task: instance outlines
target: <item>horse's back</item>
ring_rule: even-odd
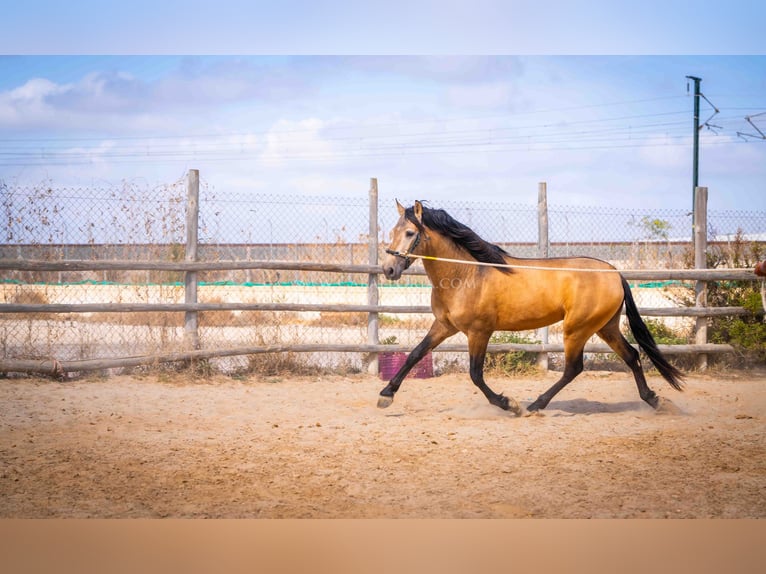
[[[511,330],[533,329],[560,321],[598,323],[607,321],[620,309],[624,296],[620,274],[608,263],[597,259],[582,257],[535,259],[515,259],[508,262],[514,266],[512,274],[495,275],[494,293],[497,303],[499,328]]]

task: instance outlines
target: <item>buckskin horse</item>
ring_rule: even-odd
[[[523,411],[514,399],[494,392],[484,381],[483,370],[487,346],[492,333],[497,330],[514,331],[537,329],[563,320],[565,366],[561,378],[526,408],[530,412],[544,409],[555,395],[583,371],[583,353],[586,342],[595,334],[605,341],[632,371],[641,399],[657,410],[661,400],[646,382],[638,351],[630,345],[620,331],[621,310],[624,302],[629,326],[637,342],[666,381],[677,390],[682,390],[683,374],[664,358],[638,311],[628,283],[614,267],[605,261],[584,257],[530,259],[513,257],[503,249],[482,239],[478,234],[440,209],[429,208],[416,201],[412,207],[406,208],[396,201],[400,218],[391,232],[391,241],[382,264],[384,274],[388,280],[397,281],[415,258],[420,258],[432,285],[431,306],[435,319],[427,334],[408,356],[404,364],[380,393],[377,406],[384,408],[390,405],[404,378],[417,362],[446,339],[462,331],[468,340],[470,378],[492,404],[520,415]]]

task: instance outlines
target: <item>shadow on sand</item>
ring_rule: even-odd
[[[555,416],[557,411],[563,411],[564,413],[586,415],[602,413],[622,413],[627,412],[648,413],[653,412],[652,408],[642,401],[602,402],[580,398],[575,399],[560,401],[553,400],[544,411],[551,416]]]
[[[601,402],[580,398],[562,401],[552,401],[543,412],[556,417],[558,411],[572,415],[586,415],[604,413],[618,413],[633,412],[639,414],[684,414],[671,400],[660,397],[659,407],[655,410],[642,401]]]

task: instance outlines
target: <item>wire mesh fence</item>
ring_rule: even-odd
[[[167,185],[149,186],[130,182],[103,188],[62,189],[51,183],[34,186],[5,186],[0,189],[6,230],[0,243],[0,259],[57,261],[80,260],[184,261],[185,253],[186,191],[184,179]],[[196,256],[199,261],[288,261],[351,264],[368,264],[370,199],[364,184],[356,197],[282,196],[220,192],[202,179],[200,187],[199,243]],[[70,360],[147,354],[184,348],[183,312],[93,312],[89,313],[0,313],[0,337],[3,358],[56,358]],[[651,211],[556,205],[548,207],[550,257],[589,256],[609,261],[620,269],[692,268],[691,214],[678,210]],[[139,270],[62,271],[8,271],[0,281],[0,302],[23,304],[90,303],[183,303],[185,277],[182,271]],[[368,314],[360,312],[214,310],[199,313],[200,346],[276,345],[287,342],[366,344]],[[366,304],[368,275],[359,273],[247,269],[198,272],[200,302]],[[538,205],[430,200],[429,206],[443,209],[487,239],[519,257],[535,257],[538,252]],[[763,256],[766,242],[766,212],[709,212],[710,265],[750,266]],[[430,324],[430,314],[380,314],[380,341],[414,346]],[[406,275],[397,283],[380,282],[380,305],[430,306],[430,285],[424,275]],[[639,306],[676,306],[688,293],[689,285],[670,283],[637,285],[634,292]],[[380,194],[378,252],[382,256],[389,232],[398,216],[393,197]],[[311,359],[326,367],[360,368],[364,358],[325,353]],[[662,319],[683,335],[694,326],[688,319]],[[224,369],[239,369],[251,358],[226,358]],[[421,198],[399,198],[405,205]]]

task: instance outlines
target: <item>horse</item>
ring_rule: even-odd
[[[582,372],[584,345],[595,334],[605,341],[632,371],[640,398],[656,410],[661,400],[647,384],[638,352],[620,332],[621,311],[624,303],[629,326],[638,344],[665,380],[677,391],[683,388],[683,373],[665,359],[639,313],[628,283],[615,267],[605,261],[586,257],[546,258],[534,259],[513,257],[502,248],[487,241],[443,210],[427,207],[417,200],[412,207],[404,208],[397,199],[398,221],[391,231],[391,240],[382,263],[383,274],[390,281],[397,281],[416,257],[421,259],[432,286],[431,305],[434,320],[426,336],[409,354],[403,365],[378,395],[378,408],[390,406],[406,375],[427,353],[458,332],[464,333],[468,340],[470,378],[491,404],[519,416],[523,411],[516,400],[495,392],[486,384],[483,374],[487,345],[494,331],[515,331],[536,329],[563,321],[565,367],[561,378],[526,408],[531,413],[544,409],[554,396]]]

